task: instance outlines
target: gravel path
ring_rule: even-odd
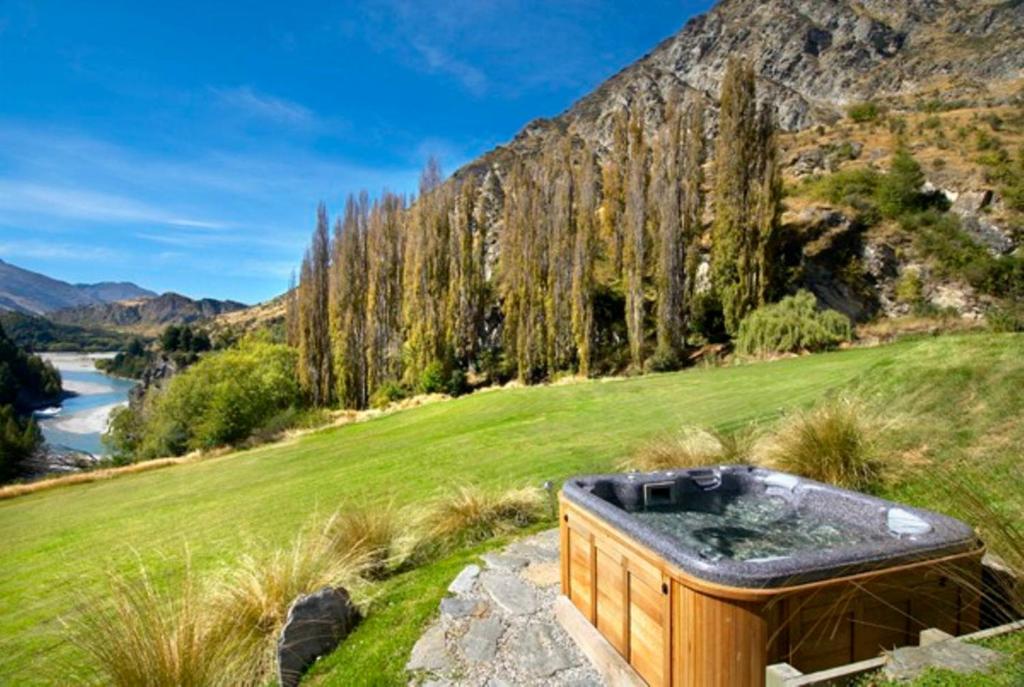
[[[602,685],[602,681],[555,619],[552,606],[559,592],[558,532],[555,528],[513,543],[500,552],[485,554],[480,565],[469,565],[451,582],[448,595],[440,604],[439,619],[427,629],[415,646],[406,668],[410,673],[410,685],[441,686],[506,687],[518,686],[575,687]]]

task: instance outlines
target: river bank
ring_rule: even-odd
[[[128,394],[137,382],[107,375],[94,367],[97,360],[111,358],[115,353],[43,353],[42,357],[53,364],[61,373],[64,388],[68,395],[59,406],[37,412],[36,416],[48,447],[48,453],[61,454],[80,453],[99,458],[107,452],[100,439],[107,428],[111,412],[128,404]]]

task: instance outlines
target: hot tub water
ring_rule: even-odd
[[[803,513],[780,496],[765,494],[724,494],[709,492],[687,495],[683,504],[669,506],[649,507],[631,514],[653,529],[678,541],[681,546],[696,552],[703,558],[712,562],[724,559],[750,561],[791,556],[801,552],[826,550],[884,540],[885,536],[839,520],[824,521],[810,513]]]

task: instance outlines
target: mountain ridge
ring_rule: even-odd
[[[101,328],[116,331],[153,335],[166,326],[172,324],[187,324],[210,319],[224,314],[247,309],[248,305],[235,301],[206,298],[194,299],[172,292],[167,292],[150,298],[87,305],[50,312],[47,317],[58,324]]]
[[[100,282],[92,284],[73,284],[36,272],[22,268],[0,259],[0,310],[8,310],[36,315],[42,315],[65,308],[86,306],[123,300],[156,297],[156,293],[130,282]]]
[[[647,54],[617,72],[556,116],[531,120],[512,140],[487,152],[458,169],[453,176],[459,180],[506,167],[511,156],[540,154],[550,139],[567,132],[592,144],[600,155],[608,148],[615,113],[639,101],[646,123],[645,134],[652,135],[668,101],[683,110],[699,99],[708,107],[712,128],[717,114],[717,96],[728,56],[742,54],[751,60],[758,78],[759,99],[775,103],[781,129],[792,132],[841,120],[847,105],[864,100],[897,100],[927,93],[946,102],[961,97],[991,97],[1001,84],[1024,77],[1024,3],[1017,1],[908,0],[897,7],[882,0],[722,0],[707,12],[692,18],[675,34],[663,40]]]

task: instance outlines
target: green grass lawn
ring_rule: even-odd
[[[351,500],[394,499],[400,503],[425,500],[465,483],[507,487],[563,479],[575,473],[609,470],[638,443],[690,424],[728,429],[776,419],[787,408],[811,404],[834,390],[852,389],[891,412],[912,419],[891,430],[892,451],[921,451],[937,464],[968,455],[992,475],[1009,476],[1019,460],[1024,381],[1024,337],[1011,334],[931,338],[768,363],[601,382],[483,393],[309,435],[298,440],[172,468],[38,493],[0,502],[0,683],[45,684],[60,661],[75,660],[75,649],[60,641],[58,619],[98,590],[105,571],[145,564],[155,572],[179,570],[187,549],[193,569],[202,572],[230,562],[251,547],[285,544],[316,512],[324,515]],[[475,553],[466,550],[386,582],[368,620],[340,650],[317,666],[311,681],[320,684],[398,684],[408,652],[452,576]],[[926,505],[934,505],[929,485],[937,473],[926,469],[920,478],[890,487],[890,493]],[[1004,505],[1024,514],[1024,495],[1010,495]]]

